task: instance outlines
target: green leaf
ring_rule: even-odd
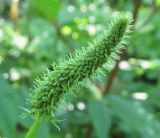
[[[0,87],[0,111],[1,109],[0,118],[0,132],[3,136],[8,137],[12,137],[17,135],[13,135],[16,130],[16,122],[18,121],[17,116],[18,116],[16,108],[17,108],[15,104],[15,96],[14,94],[15,92],[4,79],[0,78],[0,82],[2,87]]]
[[[156,5],[159,6],[160,6],[160,0],[156,0]]]
[[[8,82],[1,77],[2,75],[0,72],[0,83],[2,87],[0,87],[0,135],[6,137],[19,138],[24,137],[25,133],[26,133],[27,127],[29,127],[31,123],[31,119],[30,118],[22,119],[20,116],[23,111],[17,107],[23,104],[21,103],[24,103],[24,94],[22,94],[22,91],[15,91]],[[43,124],[40,129],[37,137],[45,137],[50,138],[49,133],[49,131],[48,126],[47,128],[45,123],[45,127]],[[22,128],[17,127],[19,123]],[[22,90],[26,91],[29,89],[24,89]],[[25,130],[20,130],[20,129],[24,129]]]
[[[46,0],[48,1],[44,0],[31,0],[31,1],[34,5],[34,6],[38,12],[47,18],[52,21],[55,21],[57,17],[58,11],[59,13],[60,4],[60,0]]]
[[[61,6],[60,13],[59,11],[58,21],[61,26],[63,25],[74,21],[75,17],[87,19],[87,18],[90,14],[88,12],[84,13],[81,12],[76,9],[74,12],[69,12],[66,8],[66,6]]]
[[[98,138],[104,138],[108,137],[108,133],[111,125],[111,117],[110,110],[104,105],[105,104],[101,102],[103,101],[91,101],[89,104],[88,111],[89,109],[89,114],[95,130]]]
[[[146,111],[140,103],[140,102],[130,100],[122,98],[118,96],[114,95],[111,95],[105,98],[107,98],[107,103],[111,106],[113,110],[113,114],[121,120],[119,123],[119,124],[123,130],[124,131],[128,133],[138,132],[141,136],[143,138],[150,138],[150,137],[154,138],[158,138],[159,137],[156,137],[160,135],[160,132],[158,131],[160,128],[159,122],[151,113]]]

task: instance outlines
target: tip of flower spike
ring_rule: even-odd
[[[116,21],[119,25],[119,30],[121,28],[125,28],[125,32],[124,36],[125,38],[129,36],[133,31],[133,18],[131,13],[130,12],[124,13],[115,12],[114,14],[113,12],[113,17],[114,21],[113,19],[114,24]]]
[[[119,12],[114,12],[112,16],[114,18],[112,19],[117,19],[122,18],[128,20],[128,21],[133,20],[132,17],[132,13],[128,12],[123,13]]]
[[[112,18],[113,16],[114,22],[119,21],[121,21],[122,24],[127,26],[127,25],[130,27],[127,29],[132,30],[130,28],[132,28],[133,18],[132,14],[130,12],[124,13],[114,12]]]

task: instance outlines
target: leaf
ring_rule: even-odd
[[[82,18],[86,18],[90,15],[87,11],[87,13],[83,13],[77,10],[73,11],[75,12],[70,12],[66,9],[67,8],[63,6],[62,8],[61,6],[61,9],[59,13],[58,20],[58,21],[61,26],[68,23],[73,22],[73,21],[75,18],[76,17]]]
[[[101,102],[103,101],[98,101],[99,100],[95,101],[91,101],[89,104],[88,111],[89,109],[89,114],[95,130],[98,137],[99,138],[104,138],[108,137],[108,133],[111,125],[111,117],[110,110],[104,105],[105,104]]]
[[[159,122],[151,113],[147,112],[139,102],[126,99],[120,97],[115,95],[111,95],[105,98],[107,98],[106,100],[109,104],[113,110],[114,115],[120,119],[121,121],[119,122],[122,129],[128,133],[138,132],[141,136],[143,138],[150,138],[150,137],[154,138],[158,138],[158,137],[160,134],[160,132],[158,131],[160,128]]]
[[[18,138],[24,137],[25,134],[28,126],[29,127],[30,127],[32,122],[31,123],[31,119],[29,118],[24,119],[20,118],[20,116],[23,111],[18,108],[19,105],[23,105],[24,103],[24,96],[22,93],[22,91],[15,91],[8,82],[1,77],[2,75],[0,72],[0,85],[1,83],[0,92],[0,135],[5,137],[9,137]],[[38,134],[39,137],[45,137],[50,138],[49,134],[49,130],[48,127],[44,126],[45,124],[41,126],[41,127]],[[26,129],[25,131],[18,130],[17,126],[18,124],[22,125],[23,128]],[[26,91],[26,89],[22,89],[25,91]]]
[[[10,88],[9,84],[4,80],[1,77],[0,80],[1,85],[0,90],[0,111],[1,109],[0,118],[0,134],[1,132],[3,136],[8,137],[12,137],[14,136],[10,134],[14,134],[16,133],[12,133],[16,131],[16,127],[17,117],[18,116],[16,111],[15,98],[14,92],[15,92],[14,90]]]
[[[160,0],[156,0],[156,4],[159,8],[160,4]]]
[[[30,1],[34,4],[33,5],[36,9],[37,11],[38,9],[38,12],[47,18],[52,21],[55,21],[57,17],[58,11],[59,13],[60,4],[60,0],[46,0],[48,1],[44,0],[32,0]]]

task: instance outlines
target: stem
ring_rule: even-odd
[[[39,128],[42,122],[41,120],[35,120],[34,122],[27,133],[25,137],[26,138],[33,138],[36,133],[37,129]]]

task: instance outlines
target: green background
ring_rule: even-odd
[[[24,137],[33,121],[30,117],[23,118],[23,111],[21,107],[27,108],[27,99],[33,84],[34,79],[48,68],[50,68],[53,61],[59,63],[64,60],[66,55],[83,46],[87,47],[87,43],[93,39],[101,31],[105,29],[116,12],[130,12],[133,16],[135,26],[124,55],[118,65],[118,68],[113,67],[114,72],[104,73],[99,79],[95,80],[93,85],[86,84],[75,91],[75,96],[68,96],[69,102],[61,106],[59,115],[56,116],[60,121],[56,123],[60,129],[60,132],[54,124],[46,122],[41,126],[37,133],[36,137],[53,138],[160,138],[160,44],[160,0],[27,0],[21,0],[17,2],[14,0],[0,0],[0,137],[19,138]],[[110,85],[108,82],[112,82]]]

